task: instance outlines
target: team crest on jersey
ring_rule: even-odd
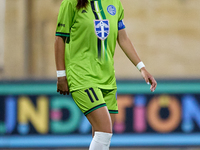
[[[114,16],[116,13],[116,9],[114,5],[109,5],[107,8],[108,13]]]
[[[108,36],[110,31],[109,20],[94,20],[95,32],[98,38],[102,40],[105,40]]]

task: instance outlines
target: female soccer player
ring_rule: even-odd
[[[91,124],[93,129],[93,139],[88,150],[109,150],[110,142],[112,135],[112,126],[115,120],[115,116],[118,112],[118,108],[116,98],[116,83],[113,58],[116,44],[116,40],[124,52],[131,61],[140,71],[146,82],[152,84],[150,89],[152,92],[156,89],[157,83],[151,74],[147,72],[144,65],[138,56],[137,53],[127,35],[123,21],[124,15],[124,10],[120,1],[121,0],[63,0],[59,12],[56,32],[55,45],[55,56],[58,80],[57,83],[57,91],[64,95],[71,93],[76,104],[85,115]]]

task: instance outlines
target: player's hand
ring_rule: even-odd
[[[68,84],[66,77],[58,77],[57,84],[57,92],[60,92],[60,94],[67,95],[65,94],[69,95],[69,91]]]
[[[154,92],[157,86],[157,83],[153,76],[149,73],[147,71],[144,66],[143,69],[142,67],[140,71],[147,84],[151,84],[150,90],[152,91],[150,92]]]

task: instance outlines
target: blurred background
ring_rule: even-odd
[[[135,68],[117,45],[115,55],[115,67],[118,86],[118,96],[119,112],[114,129],[115,135],[112,140],[112,147],[123,149],[127,148],[131,149],[149,147],[156,149],[172,147],[176,149],[193,149],[200,146],[200,69],[197,68],[200,63],[200,9],[199,0],[121,0],[125,10],[125,16],[124,20],[127,32],[137,51],[149,72],[158,80],[158,86],[156,92],[151,93],[148,87],[141,78],[140,72]],[[58,11],[62,0],[1,0],[0,3],[0,148],[78,148],[87,148],[91,139],[91,127],[74,103],[70,96],[61,96],[56,93],[56,71],[54,57],[54,42]]]

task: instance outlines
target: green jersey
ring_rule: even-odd
[[[66,53],[65,61],[67,77],[70,91],[72,91],[89,87],[97,87],[103,89],[116,89],[116,83],[114,66],[114,62],[113,58],[118,34],[118,30],[125,28],[122,20],[124,16],[124,11],[120,0],[88,0],[89,2],[86,8],[78,9],[76,8],[77,0],[63,0],[59,12],[56,32],[56,36],[64,36],[68,37],[68,41],[66,44],[65,54]]]

